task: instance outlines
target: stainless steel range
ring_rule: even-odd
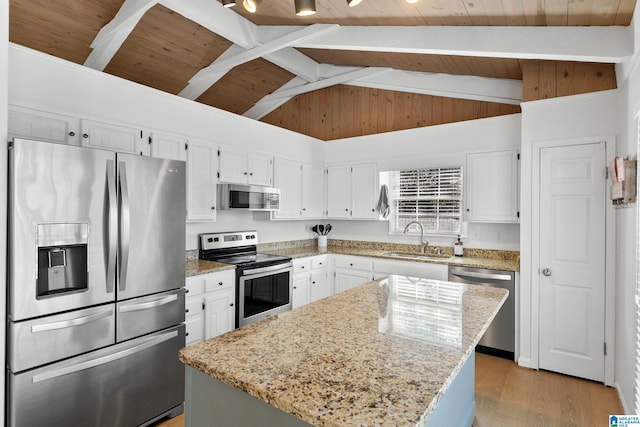
[[[255,230],[246,231],[200,234],[200,259],[236,265],[236,303],[235,326],[239,327],[262,320],[292,308],[292,263],[290,257],[257,253],[258,236]]]

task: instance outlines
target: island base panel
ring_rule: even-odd
[[[253,426],[258,425],[266,427],[309,427],[309,424],[242,391],[191,367],[186,366],[186,394],[185,427],[199,427],[213,425],[220,427]]]

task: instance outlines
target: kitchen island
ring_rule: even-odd
[[[391,276],[387,279],[371,282],[261,322],[253,324],[181,350],[180,358],[187,366],[186,425],[270,425],[277,426],[322,425],[338,426],[383,425],[428,426],[436,425],[470,426],[475,412],[474,394],[474,347],[507,297],[506,290],[433,280]]]

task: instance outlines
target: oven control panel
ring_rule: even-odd
[[[258,241],[257,233],[254,229],[247,231],[230,232],[216,233],[207,233],[199,235],[200,241],[200,249],[205,250],[213,249],[228,248],[240,246],[257,245]]]

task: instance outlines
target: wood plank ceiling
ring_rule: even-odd
[[[543,2],[536,0],[423,0],[411,5],[402,0],[367,0],[350,9],[344,0],[317,0],[317,14],[304,17],[295,16],[293,0],[264,0],[255,14],[247,13],[240,4],[229,11],[214,0],[10,0],[10,41],[79,64],[237,114],[244,115],[326,140],[519,112],[519,101],[616,87],[613,62],[603,58],[583,65],[528,54],[504,53],[474,55],[454,49],[447,51],[389,48],[354,49],[348,44],[330,48],[305,46],[310,36],[296,31],[334,32],[334,28],[326,24],[338,24],[342,29],[395,26],[401,41],[403,28],[483,27],[483,34],[489,34],[492,27],[521,27],[523,31],[538,27],[596,27],[629,26],[636,0],[558,0]],[[476,41],[467,36],[470,47]]]

